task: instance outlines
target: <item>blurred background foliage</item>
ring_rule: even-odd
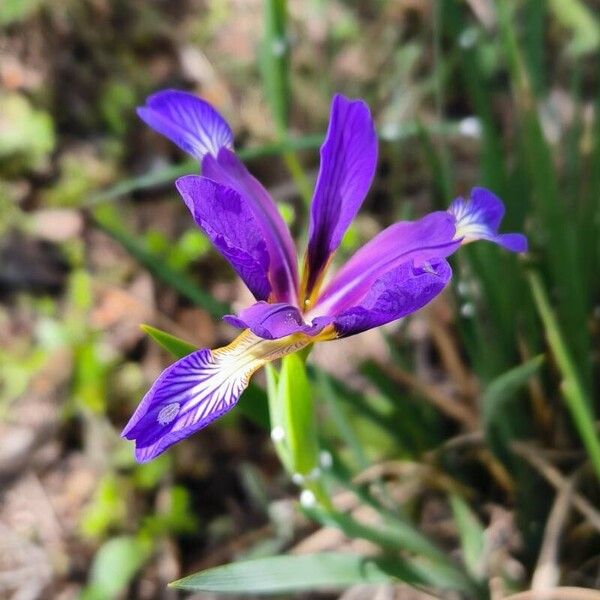
[[[385,0],[369,3],[347,1],[220,0],[3,0],[0,9],[0,596],[10,598],[172,598],[181,593],[165,584],[191,572],[242,559],[261,559],[250,570],[235,572],[243,588],[226,588],[233,575],[221,572],[181,585],[213,592],[344,587],[348,590],[306,597],[430,598],[403,585],[438,590],[439,597],[506,598],[514,591],[559,586],[600,587],[600,446],[598,440],[598,339],[600,332],[600,29],[598,0]],[[375,185],[339,253],[340,261],[387,224],[441,207],[476,184],[488,186],[507,203],[506,230],[527,232],[532,250],[523,260],[482,243],[457,255],[453,287],[429,308],[397,325],[315,350],[310,369],[321,447],[327,450],[326,477],[337,512],[299,509],[297,490],[280,468],[266,431],[264,381],[259,378],[233,414],[149,464],[138,466],[118,433],[152,380],[172,358],[139,329],[145,322],[201,347],[228,342],[233,332],[218,317],[249,298],[177,200],[172,181],[198,168],[137,120],[133,109],[151,92],[166,87],[188,89],[211,101],[232,123],[242,158],[269,188],[296,235],[303,231],[331,96],[336,91],[368,101],[380,132],[380,163]],[[283,563],[269,557],[284,553],[302,561]],[[176,354],[182,347],[149,330]],[[368,565],[348,559],[376,555]],[[330,552],[329,559],[310,560],[318,552]]]

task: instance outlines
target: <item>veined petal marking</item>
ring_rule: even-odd
[[[228,346],[215,350],[205,349],[194,352],[173,364],[164,371],[146,395],[121,435],[136,442],[136,457],[138,461],[145,462],[154,458],[176,442],[198,431],[235,406],[241,394],[247,386],[253,373],[268,362],[300,349],[313,341],[307,335],[295,334],[276,340],[265,340],[246,330]]]

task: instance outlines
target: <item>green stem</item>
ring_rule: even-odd
[[[561,390],[577,430],[586,449],[599,480],[600,480],[600,440],[595,429],[595,419],[591,408],[592,404],[586,396],[585,390],[580,380],[572,358],[565,342],[556,317],[551,307],[548,296],[541,279],[537,273],[529,272],[528,277],[534,299],[545,329],[548,343],[553,353],[562,376]]]
[[[297,154],[291,151],[283,153],[283,158],[307,210],[310,206],[312,197],[312,188],[308,178],[298,158]]]
[[[351,538],[358,538],[372,542],[384,550],[394,552],[411,552],[422,557],[426,557],[435,567],[442,569],[458,583],[462,589],[468,590],[474,598],[482,597],[480,587],[471,578],[442,551],[422,535],[414,536],[415,531],[412,527],[405,525],[400,526],[387,522],[384,528],[365,524],[358,521],[351,516],[339,512],[332,508],[328,510],[318,507],[309,508],[305,506],[305,511],[310,517],[324,525],[338,529]]]

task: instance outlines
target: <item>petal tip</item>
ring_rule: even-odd
[[[233,143],[233,133],[224,118],[209,103],[189,92],[171,89],[167,89],[152,94],[146,100],[145,106],[138,107],[136,111],[139,117],[149,126],[172,141],[184,151],[201,161],[207,154],[216,155],[222,147],[231,147]]]

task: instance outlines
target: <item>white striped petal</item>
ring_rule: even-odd
[[[234,407],[254,372],[268,362],[300,349],[313,341],[309,337],[297,334],[276,340],[265,340],[246,330],[228,346],[216,350],[204,349],[194,352],[173,364],[163,372],[145,396],[131,419],[123,431],[122,436],[136,442],[136,459],[140,462],[146,462],[154,458],[178,441],[198,431]]]

